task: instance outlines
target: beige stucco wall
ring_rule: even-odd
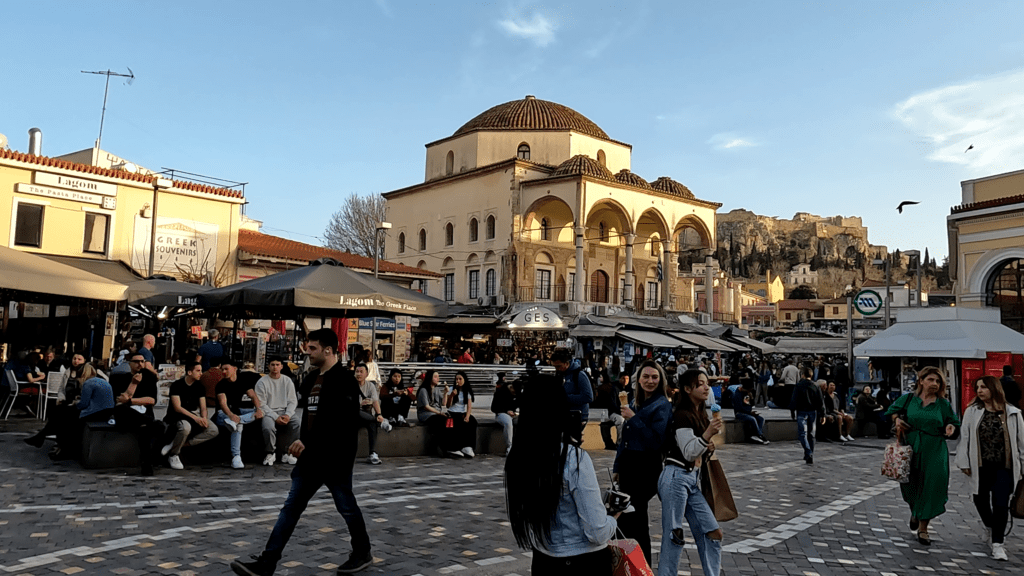
[[[979,202],[1012,196],[1024,194],[1024,172],[1016,172],[1003,176],[994,177],[987,179],[982,179],[973,181],[973,198],[972,202]]]
[[[572,133],[569,153],[568,157],[584,154],[595,160],[599,159],[599,151],[603,151],[605,155],[605,166],[614,174],[624,169],[631,170],[631,147],[577,133]]]

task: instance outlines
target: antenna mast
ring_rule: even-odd
[[[105,90],[99,132],[99,136],[96,143],[96,148],[100,147],[101,143],[103,126],[105,118],[105,112],[109,87],[109,81],[111,76],[123,77],[129,79],[125,82],[128,86],[132,84],[135,78],[133,73],[129,67],[128,69],[128,74],[115,73],[110,70],[102,71],[80,71],[83,73],[102,75],[106,76]]]

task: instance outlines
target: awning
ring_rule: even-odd
[[[578,338],[610,338],[616,336],[617,330],[613,327],[593,325],[578,325],[570,329],[570,336]]]
[[[671,348],[686,347],[685,343],[670,336],[655,332],[631,330],[617,330],[617,336],[638,343],[656,348]]]
[[[733,335],[728,337],[731,341],[732,340],[738,344],[747,346],[765,353],[773,352],[775,350],[775,346],[750,338],[742,336]]]
[[[499,319],[492,317],[453,317],[448,319],[443,323],[448,324],[464,324],[487,325],[493,325],[497,323]]]
[[[114,282],[100,276],[35,255],[6,247],[0,246],[0,288],[30,292],[72,297],[111,301],[119,301],[125,298],[126,285]]]
[[[998,322],[998,315],[985,314],[988,311],[952,308],[932,313],[932,319],[904,321],[905,316],[901,311],[898,322],[887,329],[854,348],[855,356],[880,357],[916,357],[985,359],[988,352],[1007,352],[1015,354],[1024,354],[1024,335],[1009,328]]]
[[[679,332],[672,332],[672,335],[693,345],[702,350],[726,352],[732,352],[745,350],[737,346],[731,345],[724,341],[693,333]]]
[[[781,337],[775,347],[774,353],[787,354],[846,354],[848,351],[848,340],[845,338],[811,338]]]
[[[144,278],[121,261],[53,255],[40,255],[45,258],[64,265],[71,266],[83,271],[100,276],[121,284],[128,284]]]

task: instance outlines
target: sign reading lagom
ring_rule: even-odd
[[[862,315],[869,316],[876,314],[882,307],[884,302],[878,292],[866,289],[859,292],[853,299],[854,306]]]
[[[416,305],[368,297],[349,297],[342,295],[339,301],[340,305],[349,308],[377,308],[381,307],[398,310],[415,312],[418,309]]]

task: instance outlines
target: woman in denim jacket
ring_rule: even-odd
[[[722,420],[709,421],[704,405],[710,394],[707,376],[696,370],[690,370],[681,375],[679,392],[676,397],[669,438],[666,444],[669,449],[658,485],[658,492],[662,502],[662,525],[663,535],[657,576],[674,576],[677,572],[684,541],[683,520],[688,523],[697,548],[705,576],[716,576],[720,573],[723,534],[708,503],[701,492],[699,475],[702,460],[716,448],[711,440],[722,428]]]
[[[510,524],[517,543],[522,549],[533,549],[531,572],[534,576],[547,575],[563,576],[576,575],[612,576],[612,556],[607,544],[614,537],[617,521],[606,513],[593,463],[589,455],[579,447],[579,422],[570,418],[567,398],[560,377],[536,375],[524,382],[518,431],[504,468],[506,501]]]
[[[636,539],[647,560],[651,565],[651,544],[648,508],[649,502],[657,493],[659,476],[662,470],[663,446],[672,414],[671,404],[667,397],[669,389],[666,375],[661,366],[652,360],[647,360],[641,363],[634,378],[632,403],[627,407],[621,407],[621,415],[625,420],[622,439],[619,443],[613,470],[621,491],[630,495],[635,512],[624,514],[619,523],[625,537]]]

